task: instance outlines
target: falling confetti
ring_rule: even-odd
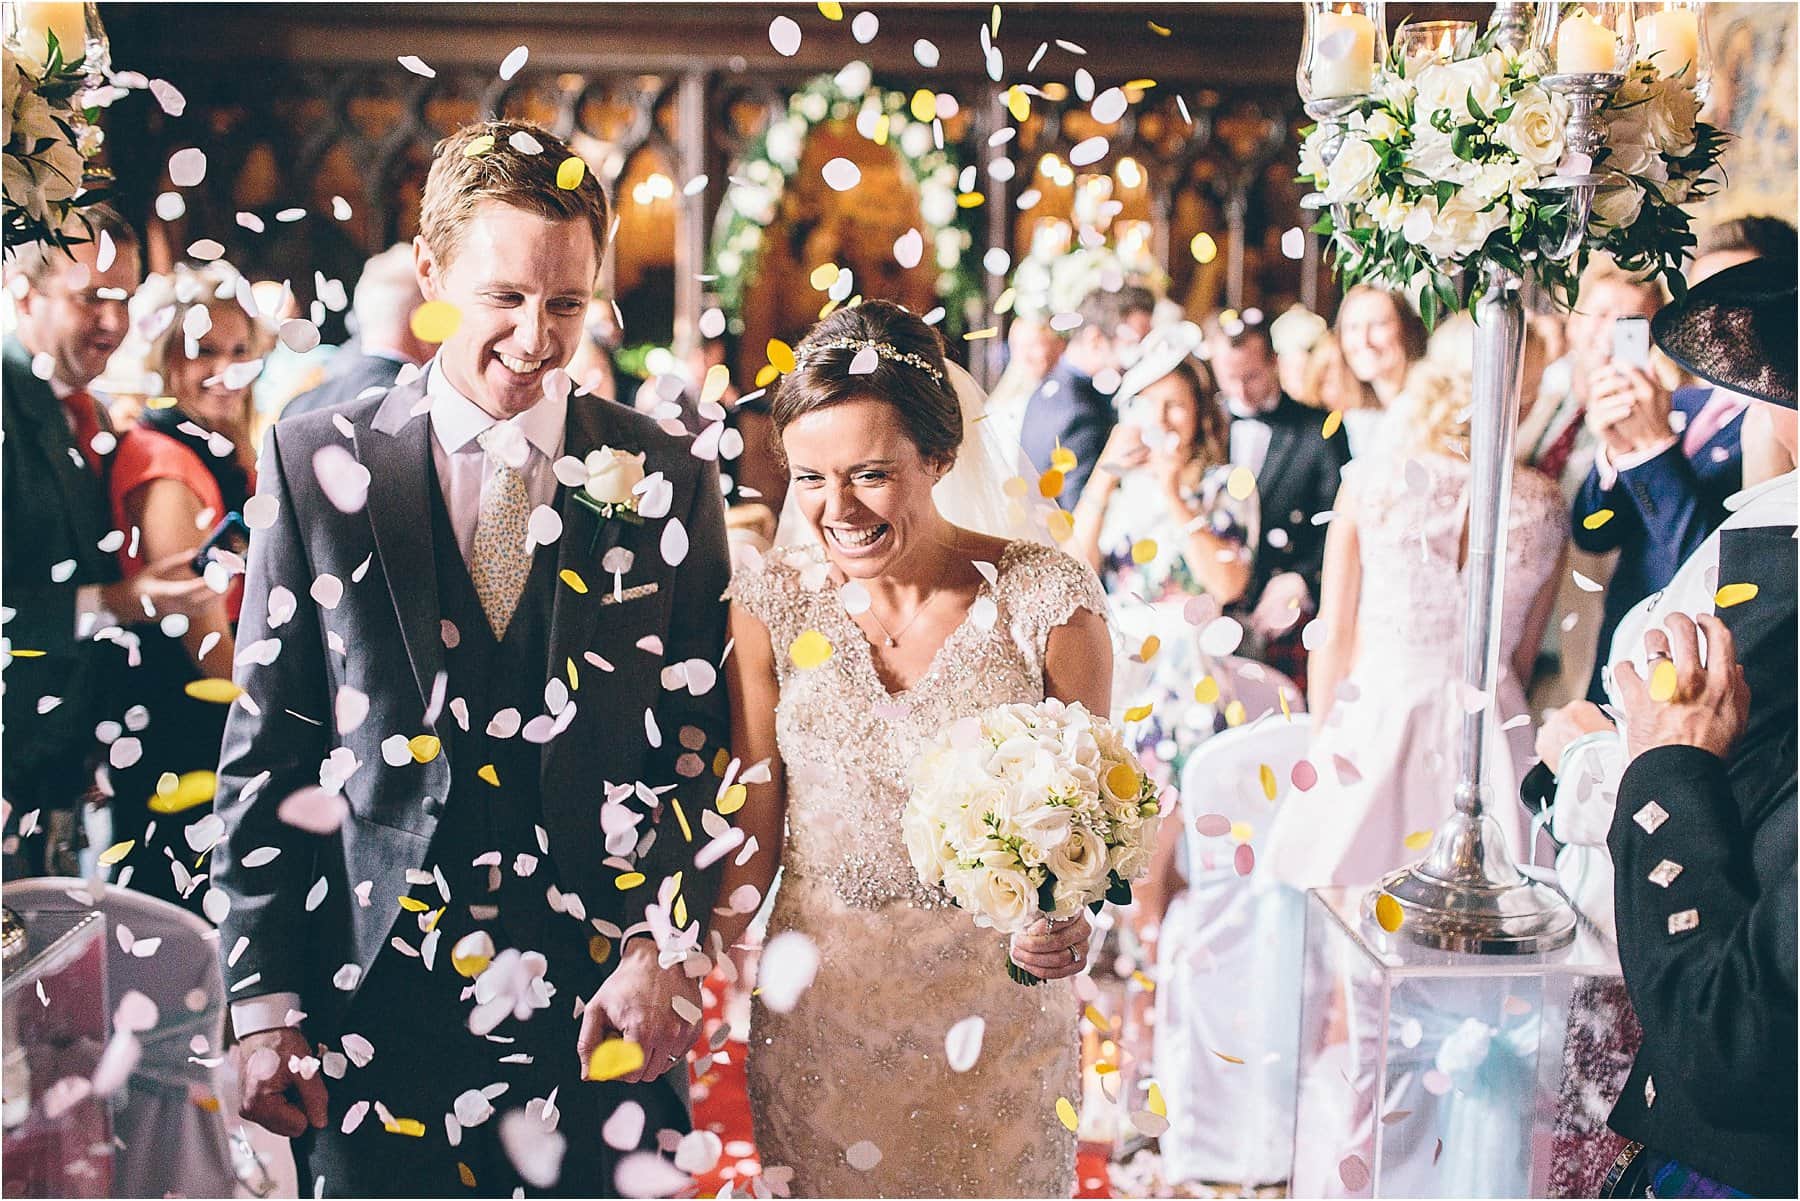
[[[1717,591],[1714,599],[1715,607],[1719,609],[1729,608],[1755,599],[1759,592],[1759,586],[1754,583],[1735,583],[1722,586]]]
[[[802,41],[802,32],[798,24],[791,18],[784,15],[775,17],[769,26],[768,35],[770,43],[777,53],[785,57],[791,57],[797,53]]]
[[[1649,692],[1651,699],[1659,703],[1667,703],[1676,696],[1678,685],[1678,674],[1674,663],[1666,658],[1655,663],[1651,673]]]

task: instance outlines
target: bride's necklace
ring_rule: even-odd
[[[876,613],[872,603],[865,611],[881,631],[885,647],[894,648],[898,645],[897,638],[908,630],[935,600],[942,590],[940,586],[948,569],[947,558],[940,570],[926,599],[919,604],[907,621],[896,630],[890,631]]]

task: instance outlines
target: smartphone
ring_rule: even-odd
[[[192,569],[196,575],[204,575],[207,566],[215,556],[215,552],[223,550],[242,557],[247,551],[250,530],[240,511],[230,511],[222,518],[197,552],[192,562]]]
[[[1623,365],[1643,369],[1649,368],[1651,343],[1649,319],[1641,316],[1620,317],[1613,322],[1611,356],[1612,360]]]

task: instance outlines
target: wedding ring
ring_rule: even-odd
[[[1672,657],[1669,652],[1661,650],[1649,652],[1646,657],[1646,664],[1653,664],[1660,661],[1671,660]]]
[[[680,1056],[672,1054],[668,1056],[671,1065],[680,1062]]]
[[[1070,956],[1071,963],[1080,963],[1080,953],[1076,946],[1071,946],[1068,948]]]

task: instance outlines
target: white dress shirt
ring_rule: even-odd
[[[502,424],[455,389],[434,359],[427,369],[426,392],[430,402],[431,449],[442,496],[461,552],[466,562],[471,554],[479,513],[482,488],[494,468],[493,457],[486,453],[478,440],[491,426]],[[533,505],[554,505],[557,483],[552,464],[563,454],[568,401],[566,397],[543,399],[532,408],[507,420],[520,436],[511,445],[525,456],[522,472]],[[301,998],[295,993],[272,993],[232,1001],[231,1018],[237,1036],[294,1024],[293,1015],[301,1013]]]
[[[1260,478],[1272,437],[1272,429],[1263,418],[1279,404],[1280,395],[1276,393],[1263,406],[1253,407],[1237,399],[1230,400],[1227,406],[1232,419],[1229,428],[1229,457],[1233,466],[1244,468]]]

